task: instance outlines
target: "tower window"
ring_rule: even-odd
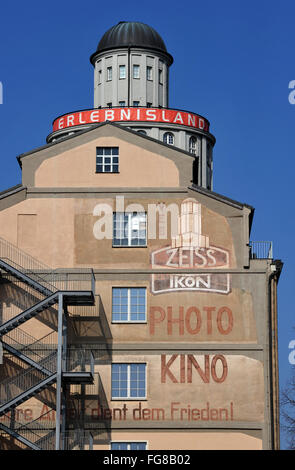
[[[102,70],[99,70],[98,77],[98,84],[101,84]]]
[[[161,69],[159,69],[159,83],[162,84],[163,84],[163,70]]]
[[[146,73],[147,71],[147,80],[152,80],[152,68],[151,66],[147,66]]]
[[[165,143],[170,145],[174,145],[174,140],[175,142],[174,135],[174,134],[170,132],[166,132],[163,137],[164,144]]]
[[[107,81],[111,81],[112,79],[112,67],[107,67]]]
[[[140,77],[140,66],[138,65],[133,65],[133,78],[135,79],[139,79]]]
[[[96,173],[118,173],[119,169],[119,147],[97,147],[96,152]]]
[[[192,136],[191,136],[189,140],[189,152],[195,155],[197,154],[197,141],[196,137]]]
[[[119,68],[119,79],[125,79],[126,77],[126,66],[124,65],[120,65]]]
[[[207,169],[206,173],[207,179],[207,189],[211,189],[212,177],[211,161],[210,158],[207,158]]]

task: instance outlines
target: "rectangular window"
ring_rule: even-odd
[[[140,77],[140,66],[138,65],[133,65],[133,78],[135,79],[139,79]]]
[[[119,147],[97,147],[96,152],[96,173],[118,173],[119,169]]]
[[[119,106],[124,107],[126,106],[126,102],[124,101],[119,101]]]
[[[115,247],[146,246],[147,222],[146,213],[140,213],[134,212],[130,213],[116,212],[113,215],[113,246]]]
[[[162,84],[163,82],[163,72],[160,68],[159,70],[159,83]]]
[[[111,450],[146,450],[147,448],[147,442],[111,442]]]
[[[120,65],[119,68],[119,79],[125,79],[126,77],[126,66],[124,65]]]
[[[133,101],[133,105],[134,107],[138,107],[140,103],[139,101]]]
[[[102,70],[99,70],[98,77],[98,84],[101,84]]]
[[[151,66],[147,66],[146,73],[147,71],[147,80],[152,80],[152,68]]]
[[[146,322],[146,287],[114,287],[112,290],[112,322]]]
[[[107,81],[111,81],[112,79],[112,67],[107,67]]]
[[[146,363],[112,363],[111,375],[112,399],[142,399],[146,398]]]

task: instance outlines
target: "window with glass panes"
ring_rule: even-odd
[[[118,173],[119,169],[119,147],[97,147],[96,162],[96,173]]]
[[[141,246],[146,246],[147,224],[147,220],[146,213],[132,212],[128,213],[118,212],[113,213],[113,246],[119,247],[134,246],[132,247]]]
[[[120,399],[122,398],[126,399],[131,398],[142,399],[146,398],[146,363],[112,363],[111,376],[112,399]]]
[[[147,71],[147,80],[152,80],[152,68],[151,66],[147,66],[146,73]]]
[[[112,67],[107,67],[107,81],[111,81],[112,79]]]
[[[112,292],[112,322],[146,322],[146,287],[113,287]]]
[[[164,132],[163,141],[166,143],[170,145],[174,145],[174,134],[170,133],[171,132],[166,132],[165,134]]]
[[[119,79],[125,79],[126,77],[126,66],[124,65],[120,65],[119,68]]]
[[[196,137],[192,136],[191,138],[190,136],[189,143],[189,152],[195,154],[197,153],[197,141]]]
[[[140,78],[140,66],[135,64],[134,66],[133,64],[133,78],[137,79]]]
[[[146,450],[147,448],[147,442],[112,442],[111,445],[111,450]]]

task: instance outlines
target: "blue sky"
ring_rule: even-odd
[[[295,336],[295,318],[291,294],[293,290],[295,254],[292,243],[295,227],[293,211],[295,106],[289,103],[289,82],[295,79],[294,52],[294,25],[295,3],[287,0],[281,2],[258,0],[254,1],[214,0],[207,2],[183,0],[179,2],[150,0],[101,2],[90,0],[86,2],[71,0],[44,2],[27,0],[1,4],[0,54],[0,80],[3,85],[3,102],[0,106],[0,191],[21,182],[21,175],[16,156],[44,144],[54,118],[69,111],[93,107],[93,70],[89,59],[103,33],[110,27],[120,21],[142,21],[154,27],[161,35],[174,59],[170,72],[170,107],[191,110],[208,118],[217,141],[214,151],[214,191],[255,207],[255,217],[251,236],[251,240],[272,240],[274,244],[274,257],[283,261],[284,266],[279,285],[279,352],[280,382],[282,387],[291,373],[288,344]]]

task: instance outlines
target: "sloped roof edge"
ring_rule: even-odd
[[[81,135],[85,134],[105,125],[110,125],[115,127],[126,132],[137,136],[141,138],[149,140],[155,143],[168,148],[172,150],[188,156],[194,159],[198,157],[185,150],[179,148],[175,146],[167,144],[159,140],[149,136],[141,134],[136,131],[111,121],[105,121],[95,125],[88,129],[83,130],[79,131],[72,135],[63,138],[55,142],[50,143],[27,152],[21,154],[16,157],[21,168],[22,168],[21,159],[27,156],[52,147],[65,142],[71,139],[75,139]]]
[[[254,213],[254,207],[253,207],[248,204],[239,202],[228,197],[212,191],[196,185],[192,184],[188,189],[195,191],[213,198],[220,201],[220,202],[224,202],[236,208],[241,209],[244,207],[246,207],[251,211],[249,212]]]
[[[12,187],[6,189],[0,192],[0,199],[2,199],[18,192],[27,188],[21,184],[19,184]]]

